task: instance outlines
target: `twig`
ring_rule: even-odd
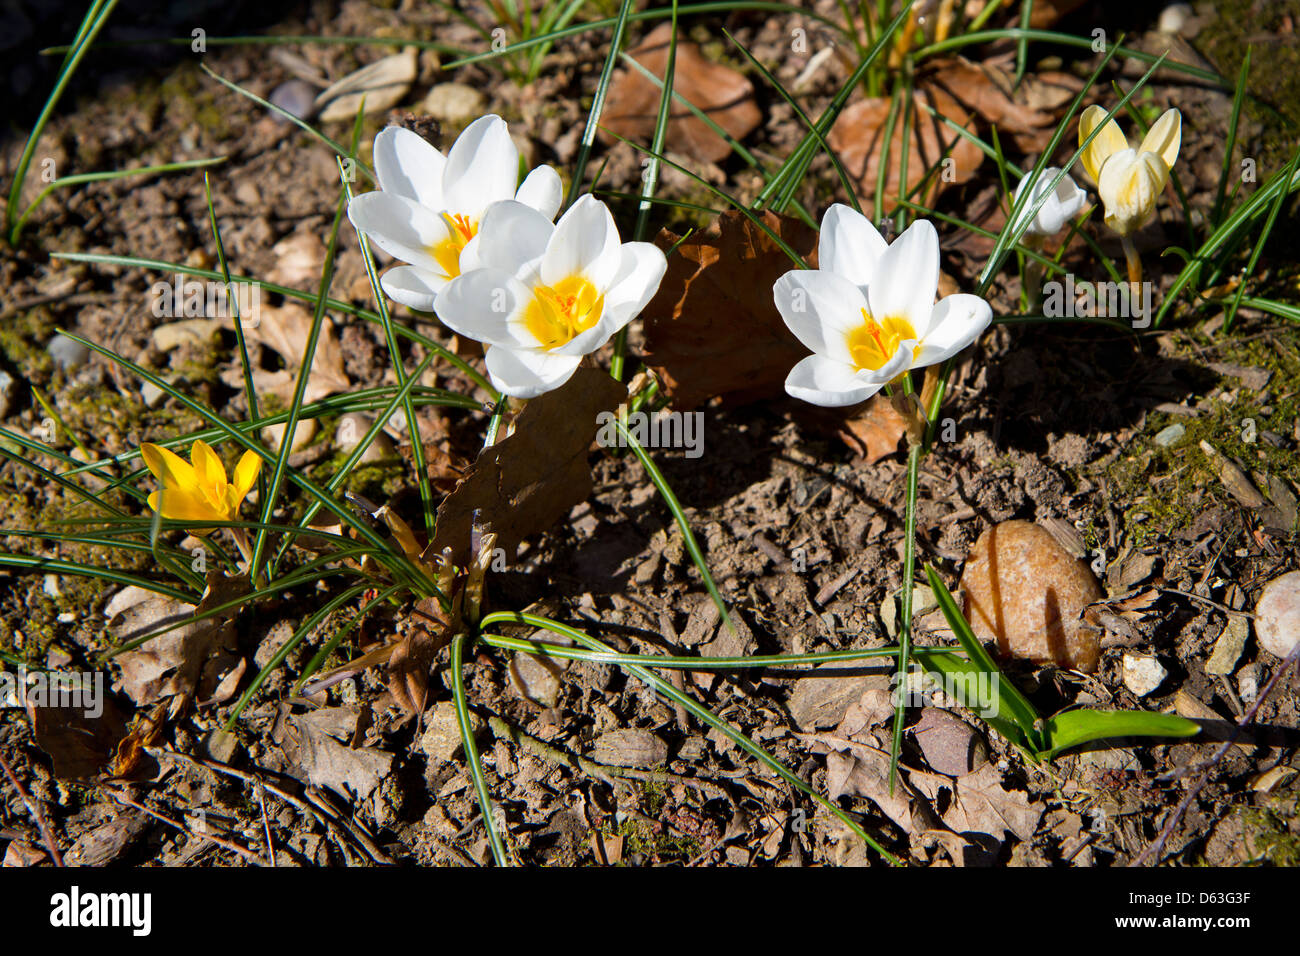
[[[1148,859],[1159,854],[1173,830],[1189,806],[1209,781],[1209,772],[1225,755],[1248,725],[1253,721],[1259,709],[1274,689],[1283,675],[1300,659],[1300,643],[1298,643],[1283,661],[1253,704],[1240,719],[1229,736],[1208,760],[1197,766],[1187,768],[1169,776],[1167,780],[1171,782],[1195,771],[1202,771],[1202,777],[1177,806],[1167,822],[1155,839],[1129,866],[1145,866]]]
[[[106,792],[117,800],[142,812],[189,835],[198,837],[230,850],[260,866],[268,866],[268,861],[254,852],[234,842],[190,827],[167,817],[139,803],[121,791],[105,787]]]
[[[0,751],[0,765],[23,801],[27,809],[31,813],[37,824],[46,847],[55,866],[63,868],[64,862],[41,809],[16,777],[2,751]]]
[[[270,826],[265,804],[265,786],[259,786],[257,790],[258,794],[260,807],[266,842],[268,859],[272,868],[277,866],[274,848]]]

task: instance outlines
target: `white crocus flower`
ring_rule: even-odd
[[[1105,223],[1120,236],[1126,237],[1154,218],[1156,202],[1168,181],[1170,171],[1178,156],[1181,140],[1181,114],[1176,108],[1164,113],[1150,129],[1137,149],[1132,149],[1114,119],[1107,122],[1081,156],[1084,166],[1096,184],[1105,208]],[[1080,146],[1090,136],[1108,113],[1104,108],[1094,105],[1085,110],[1080,119],[1078,129]]]
[[[1025,236],[1049,237],[1057,234],[1069,220],[1079,213],[1086,201],[1086,193],[1066,174],[1057,183],[1025,230]],[[1016,220],[1017,228],[1026,220],[1034,206],[1046,194],[1054,179],[1061,171],[1059,167],[1048,167],[1037,177],[1026,176],[1021,179],[1014,196],[1013,207],[1021,202],[1027,191],[1029,195]]]
[[[865,216],[842,204],[835,204],[823,218],[818,247],[819,269],[786,272],[774,285],[774,300],[787,326],[814,354],[795,365],[784,384],[789,395],[823,406],[845,406],[862,402],[905,371],[941,362],[971,344],[991,322],[991,307],[980,297],[956,293],[935,303],[939,270],[939,243],[936,231],[929,221],[917,220],[890,245]]]
[[[519,202],[499,202],[485,214],[478,250],[479,267],[451,281],[438,297],[437,311],[442,323],[459,334],[486,344],[485,364],[494,386],[510,397],[531,398],[564,384],[586,355],[600,348],[640,312],[657,290],[666,269],[666,257],[656,246],[645,242],[622,243],[606,204],[585,194],[553,225],[545,215]]]
[[[437,294],[450,280],[477,266],[478,235],[487,209],[498,201],[515,200],[537,210],[544,219],[553,219],[562,201],[563,188],[558,172],[547,166],[535,167],[519,185],[519,155],[504,119],[490,114],[471,122],[445,155],[417,134],[401,127],[389,127],[377,134],[374,145],[375,170],[380,190],[353,197],[347,211],[352,224],[382,250],[408,264],[389,270],[381,279],[382,288],[393,300],[422,311],[433,311]]]

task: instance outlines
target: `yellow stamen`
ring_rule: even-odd
[[[538,285],[534,290],[534,297],[527,307],[524,320],[527,328],[541,342],[541,347],[549,351],[564,345],[579,334],[592,328],[599,322],[603,309],[603,297],[590,282],[580,276],[575,275],[566,278],[551,286]]]
[[[449,231],[448,237],[430,246],[428,251],[449,278],[454,278],[460,275],[460,256],[465,247],[477,233],[478,223],[465,215],[442,213],[442,217],[446,223]]]
[[[883,367],[895,354],[901,341],[908,339],[915,340],[919,337],[908,320],[899,316],[887,316],[878,322],[863,308],[863,324],[847,332],[846,339],[852,361],[858,369],[876,371]],[[919,350],[919,345],[914,348],[914,356]]]

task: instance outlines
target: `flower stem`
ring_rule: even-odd
[[[895,689],[895,708],[890,767],[890,791],[892,795],[896,783],[898,762],[901,751],[903,724],[905,715],[906,681],[910,666],[913,584],[915,565],[915,537],[919,466],[923,444],[915,441],[909,444],[907,493],[905,520],[905,541],[902,604],[899,637],[900,644]]]
[[[252,558],[252,550],[246,529],[239,527],[233,527],[228,529],[234,541],[244,560],[245,569],[251,572]]]
[[[1126,236],[1122,238],[1122,245],[1126,258],[1129,283],[1136,285],[1142,281],[1142,266],[1140,257],[1130,238]]]

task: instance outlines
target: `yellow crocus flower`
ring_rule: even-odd
[[[199,523],[237,521],[240,506],[255,482],[261,466],[261,458],[252,451],[245,452],[234,470],[233,481],[228,481],[223,464],[212,448],[200,439],[192,445],[190,464],[169,450],[150,443],[142,444],[141,453],[147,467],[161,483],[162,487],[148,496],[148,505],[165,519],[196,523],[190,529],[194,534],[204,535],[211,532],[212,528],[198,528]]]
[[[1096,137],[1083,151],[1081,158],[1083,165],[1096,184],[1105,208],[1105,222],[1113,231],[1125,238],[1148,222],[1154,217],[1156,202],[1168,181],[1170,171],[1178,155],[1181,142],[1181,113],[1175,108],[1164,113],[1150,129],[1137,149],[1132,148],[1114,120],[1107,121]],[[1095,104],[1086,109],[1079,120],[1078,137],[1081,146],[1105,118],[1107,110]]]

